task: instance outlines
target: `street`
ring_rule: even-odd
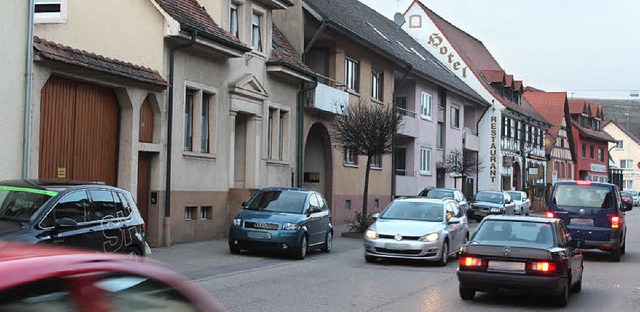
[[[231,255],[224,240],[177,245],[170,248],[157,248],[151,257],[166,263],[195,281],[216,298],[230,311],[467,311],[523,311],[556,310],[554,306],[545,302],[544,297],[492,295],[478,292],[474,301],[462,301],[458,294],[458,283],[455,273],[457,264],[455,259],[445,267],[402,261],[385,261],[372,264],[364,262],[362,240],[336,237],[333,251],[329,254],[312,250],[304,261],[293,260],[279,254],[253,253]],[[640,230],[640,208],[627,213],[627,253],[619,263],[610,262],[602,253],[588,252],[585,256],[585,271],[582,293],[572,294],[566,311],[640,311],[640,243],[636,238]],[[471,228],[475,229],[477,222],[471,222]]]

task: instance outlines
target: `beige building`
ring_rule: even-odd
[[[2,34],[2,45],[0,45],[0,68],[2,68],[2,75],[0,75],[0,92],[3,98],[0,107],[3,116],[0,120],[0,131],[3,135],[0,142],[3,151],[0,155],[0,180],[20,178],[22,176],[23,164],[25,108],[27,81],[27,51],[30,44],[29,37],[29,1],[5,1],[0,12],[0,30]]]
[[[296,141],[295,121],[298,92],[302,81],[312,81],[313,77],[290,46],[271,24],[272,10],[284,9],[291,5],[286,1],[247,0],[242,2],[181,0],[105,1],[102,6],[94,2],[61,0],[54,10],[36,17],[36,82],[33,89],[31,135],[34,145],[30,156],[30,177],[101,181],[127,189],[134,194],[147,225],[148,242],[153,246],[222,237],[228,227],[228,220],[255,188],[267,186],[291,186],[295,171]]]
[[[633,133],[626,128],[624,122],[610,121],[602,129],[617,141],[617,143],[609,143],[610,164],[614,163],[616,168],[621,169],[623,174],[623,190],[640,190],[640,139]],[[615,166],[609,165],[613,168]]]

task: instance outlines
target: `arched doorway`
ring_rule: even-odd
[[[513,186],[515,190],[521,190],[521,168],[519,163],[518,162],[514,162],[513,165]]]
[[[325,125],[319,122],[315,122],[310,129],[305,144],[304,154],[303,187],[308,189],[315,190],[323,194],[329,203],[332,203],[332,162],[331,145],[329,133]]]

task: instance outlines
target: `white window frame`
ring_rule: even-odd
[[[360,76],[360,61],[354,58],[349,57],[345,57],[345,70],[344,68],[345,76],[345,84],[348,90],[349,91],[357,93],[359,92]]]
[[[623,190],[634,190],[633,185],[634,180],[623,180]]]
[[[373,155],[371,159],[371,163],[370,167],[372,168],[381,169],[382,167],[382,156],[380,155]]]
[[[631,159],[621,159],[620,162],[620,168],[622,169],[626,169],[630,170],[633,169],[633,160]]]
[[[289,162],[290,140],[290,129],[291,116],[289,107],[270,102],[269,101],[264,114],[267,120],[265,124],[265,128],[263,133],[266,133],[265,140],[265,153],[267,160],[279,162]]]
[[[375,69],[372,69],[372,92],[371,96],[373,100],[381,102],[383,101],[384,94],[383,89],[384,91],[384,72],[381,70]]]
[[[187,91],[191,90],[194,95],[193,105],[191,113],[191,148],[187,150],[186,139],[186,132],[187,121],[183,120],[183,156],[193,156],[200,157],[215,158],[217,147],[217,126],[219,126],[217,108],[218,110],[218,89],[193,82],[185,81],[183,103],[185,104],[183,108],[183,119],[186,117]],[[205,96],[209,99],[207,115],[203,110]],[[204,116],[208,117],[207,129],[206,133],[202,133],[205,131],[203,121]],[[203,143],[202,139],[206,137],[208,141],[207,148],[203,149]]]
[[[262,54],[266,53],[266,37],[265,39],[266,31],[266,12],[257,8],[253,8],[251,16],[250,28],[250,32],[251,46],[254,52]],[[255,22],[254,17],[257,17],[258,21],[258,47],[255,46],[256,42],[255,41],[255,35],[254,30]]]
[[[343,150],[344,156],[343,161],[345,166],[358,166],[358,157],[354,151],[354,149],[345,147]]]
[[[453,128],[460,129],[460,107],[456,105],[452,105],[450,109],[450,126]],[[457,112],[457,116],[456,120],[455,120],[457,124],[454,125],[453,123],[454,119],[453,120],[454,112],[454,111]]]
[[[34,23],[38,24],[39,23],[67,23],[68,5],[68,0],[35,0],[35,6],[41,5],[52,4],[60,4],[60,12],[44,13],[34,13]]]
[[[425,175],[431,174],[431,168],[432,152],[431,148],[421,147],[420,152],[420,165],[419,163],[420,170],[420,174]]]
[[[241,4],[233,1],[230,3],[229,10],[229,31],[232,35],[239,39],[240,39],[240,33],[241,35],[240,27],[241,13],[240,8],[241,10]],[[233,26],[234,26],[233,15],[232,13],[235,8],[235,15],[236,13],[235,20],[235,31],[236,33],[234,35]]]
[[[421,92],[420,101],[421,108],[420,112],[421,114],[421,118],[427,120],[432,120],[433,110],[433,97],[430,93],[426,92],[422,91],[424,92]]]

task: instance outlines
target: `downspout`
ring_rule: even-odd
[[[304,81],[301,85],[301,89],[298,93],[298,99],[297,116],[298,120],[297,147],[297,157],[296,180],[296,187],[303,187],[304,157],[304,96],[306,92],[315,89],[317,85],[317,81],[314,81],[313,85],[305,89],[305,85]]]
[[[28,179],[29,171],[29,166],[30,136],[31,120],[30,116],[31,100],[31,95],[33,79],[33,55],[34,46],[33,48],[34,25],[34,12],[35,0],[29,0],[28,34],[27,47],[26,72],[25,98],[24,115],[24,124],[23,133],[24,137],[23,144],[23,158],[22,175],[23,179]]]
[[[479,129],[479,125],[481,121],[489,110],[490,109],[491,109],[495,110],[494,101],[496,100],[492,100],[492,102],[489,107],[486,108],[481,115],[477,120],[476,125],[476,131],[480,130]],[[476,156],[476,167],[475,186],[476,194],[479,190],[478,188],[479,182],[479,168],[478,168],[480,164],[479,159],[479,153],[477,153]]]
[[[167,125],[167,153],[166,170],[165,193],[165,210],[164,214],[165,218],[163,223],[164,243],[167,247],[171,245],[170,234],[171,198],[171,176],[172,168],[171,164],[172,156],[172,136],[173,114],[174,82],[174,65],[175,53],[177,50],[186,48],[191,46],[196,42],[197,30],[192,30],[191,35],[191,39],[188,43],[174,47],[169,51],[169,95],[167,111],[168,116]]]
[[[391,162],[391,198],[392,202],[396,195],[396,180],[395,175],[396,177],[395,166],[395,154],[396,134],[394,134],[392,138]],[[413,66],[407,63],[407,69],[403,76],[397,85],[401,85],[406,79],[409,74],[412,70]],[[396,84],[393,87],[394,92],[393,93],[392,100],[393,112],[397,114],[397,103],[395,100],[395,93]]]

